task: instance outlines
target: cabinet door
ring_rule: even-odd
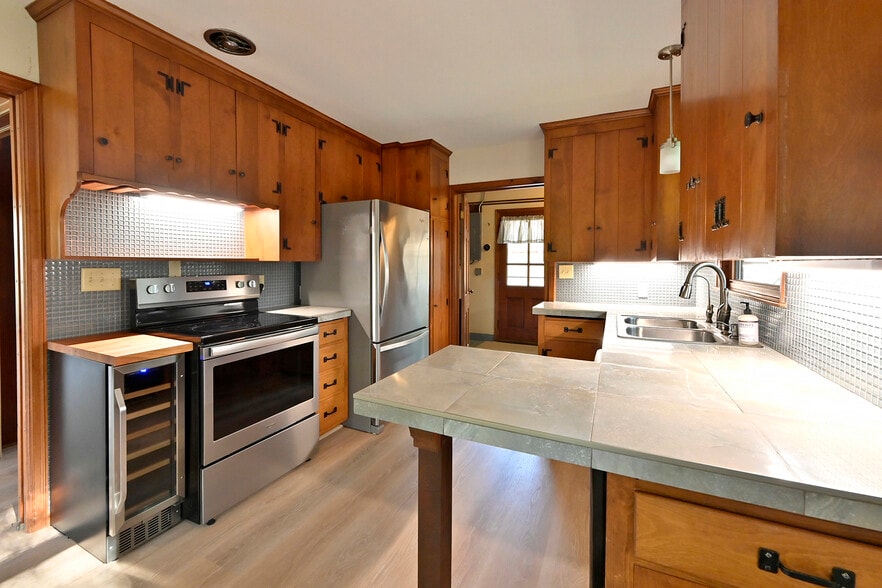
[[[648,142],[648,130],[642,126],[623,130],[598,133],[596,137],[596,191],[594,209],[594,260],[637,260],[648,259],[646,209],[646,153]]]
[[[363,158],[356,148],[340,134],[322,132],[318,138],[319,154],[320,191],[322,195],[322,200],[328,203],[355,200],[361,199],[363,191]]]
[[[135,181],[168,187],[174,159],[172,105],[172,101],[175,84],[175,73],[168,59],[142,47],[134,45],[134,91],[137,98],[135,106]]]
[[[210,192],[211,149],[210,86],[209,77],[179,65],[172,105],[173,127],[176,131],[174,135],[174,152],[173,179],[169,184],[175,187],[200,193]]]
[[[429,150],[429,160],[430,169],[429,173],[430,207],[430,215],[439,217],[449,218],[450,195],[449,194],[449,156],[434,150]]]
[[[380,154],[369,150],[364,150],[362,155],[363,159],[362,169],[363,173],[363,186],[362,195],[363,199],[382,199],[382,170]]]
[[[258,134],[259,122],[258,101],[240,92],[236,92],[236,116],[237,190],[238,199],[243,202],[258,203],[259,199],[258,171],[259,165],[259,143]]]
[[[321,253],[320,247],[321,241],[320,204],[317,196],[316,183],[316,131],[313,126],[285,115],[284,119],[290,127],[283,143],[282,188],[279,205],[280,243],[280,260],[285,261],[316,261],[320,259]]]
[[[91,25],[92,109],[92,143],[94,151],[94,171],[96,175],[127,180],[135,177],[135,138],[134,47],[132,43],[95,25]]]
[[[684,146],[681,151],[679,239],[680,243],[680,260],[694,261],[702,257],[704,228],[704,207],[707,173],[708,64],[708,33],[707,22],[708,0],[683,0],[682,13],[684,41],[681,59],[682,74],[680,118],[682,122],[680,134]]]
[[[450,344],[449,311],[449,255],[448,251],[449,235],[449,220],[432,217],[431,222],[431,246],[430,315],[430,353],[440,350]]]
[[[237,153],[237,92],[232,88],[213,80],[209,84],[209,109],[210,165],[210,193],[218,197],[234,199],[237,195],[238,174]]]
[[[544,213],[545,219],[545,248],[546,276],[553,276],[554,263],[570,260],[572,248],[572,218],[571,214],[573,195],[573,163],[574,137],[563,137],[550,139],[547,143],[548,150],[546,164],[546,185]],[[593,213],[593,200],[590,207]],[[593,153],[590,161],[593,162]],[[591,176],[593,182],[593,169]]]
[[[281,144],[283,137],[283,129],[288,130],[284,125],[291,126],[286,122],[281,121],[281,114],[263,103],[258,103],[258,126],[257,130],[258,152],[257,172],[258,202],[268,206],[279,206],[279,195],[283,188],[281,175],[282,169],[282,157]]]

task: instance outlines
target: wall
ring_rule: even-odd
[[[532,140],[477,147],[456,149],[450,157],[450,184],[456,184],[517,178],[540,177],[544,175],[544,138],[536,122],[536,135]]]
[[[519,204],[511,204],[495,205],[491,203],[495,200],[532,199],[544,197],[544,187],[537,187],[482,193],[466,194],[469,203],[480,203],[483,194],[485,203],[481,211],[481,244],[490,244],[490,251],[481,251],[481,260],[470,264],[468,272],[469,278],[469,286],[474,292],[470,298],[469,331],[482,339],[491,339],[494,332],[495,308],[495,270],[496,234],[495,217],[496,211],[502,208],[527,208],[542,207],[544,202],[530,202]],[[481,270],[481,276],[474,275],[477,269]]]
[[[1,0],[0,5],[0,71],[33,81],[39,81],[36,22],[30,17],[24,7],[32,0]]]

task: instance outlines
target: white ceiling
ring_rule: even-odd
[[[207,51],[341,122],[381,142],[435,139],[453,151],[541,138],[539,123],[646,106],[651,88],[668,85],[668,65],[657,58],[658,49],[679,40],[680,0],[378,0],[186,0],[111,0],[114,4]],[[258,51],[249,57],[227,56],[208,47],[201,36],[207,28],[230,28],[252,39]],[[675,64],[675,83],[679,78],[679,63]]]

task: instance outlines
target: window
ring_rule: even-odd
[[[507,254],[506,265],[506,286],[535,287],[544,287],[543,243],[508,243],[506,247]]]

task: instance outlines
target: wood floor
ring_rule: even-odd
[[[6,586],[187,586],[404,587],[416,585],[416,505],[417,456],[407,428],[388,423],[383,433],[376,436],[344,428],[322,439],[312,460],[218,517],[213,527],[184,522],[106,566],[52,529],[29,535],[9,529],[0,530],[0,585]],[[465,587],[569,587],[589,585],[589,469],[479,444],[454,440],[453,549],[453,585]]]

